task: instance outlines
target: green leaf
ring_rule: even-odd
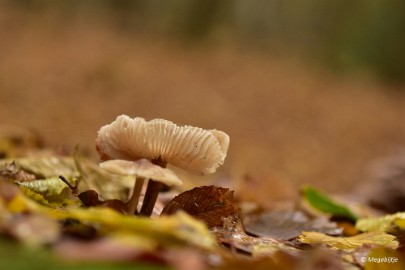
[[[372,245],[395,249],[397,248],[399,244],[396,240],[395,236],[382,232],[373,232],[363,233],[355,236],[349,237],[334,237],[326,235],[322,233],[314,232],[304,232],[298,237],[298,241],[309,244],[327,244],[330,248],[340,250],[350,251],[363,246],[364,245]]]
[[[358,218],[349,208],[335,201],[326,194],[312,187],[308,186],[304,186],[302,189],[302,193],[305,200],[314,208],[324,213],[331,214],[335,216],[345,217],[355,222]]]
[[[388,232],[392,230],[395,226],[397,226],[404,230],[405,226],[405,212],[398,212],[398,213],[381,217],[375,218],[367,218],[358,220],[356,224],[356,228],[361,231],[369,232],[370,231],[381,231]]]

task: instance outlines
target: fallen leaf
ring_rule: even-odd
[[[394,220],[394,224],[400,228],[402,230],[404,230],[405,228],[405,218],[401,218]]]
[[[356,228],[361,231],[367,232],[372,231],[381,231],[388,232],[392,231],[395,226],[399,226],[401,228],[405,228],[405,212],[400,212],[395,214],[383,216],[384,217],[371,218],[367,218],[361,219],[356,222]]]
[[[281,210],[274,211],[248,215],[243,218],[243,225],[246,232],[253,235],[263,237],[270,237],[277,240],[287,240],[292,239],[300,235],[302,231],[314,231],[321,232],[332,235],[339,235],[342,233],[342,229],[337,227],[336,223],[328,221],[325,217],[321,217],[313,219],[312,220],[301,211]]]
[[[321,233],[315,232],[304,232],[298,237],[298,241],[308,244],[324,244],[328,246],[333,249],[340,250],[350,251],[360,247],[364,245],[379,246],[395,249],[399,246],[395,236],[381,232],[373,232],[363,233],[355,236],[347,237],[334,237],[326,235]]]
[[[281,251],[289,253],[295,253],[300,251],[293,247],[288,245],[281,241],[268,237],[254,237],[246,234],[244,230],[238,215],[234,215],[227,218],[223,218],[224,222],[223,227],[216,227],[211,230],[215,235],[218,242],[224,245],[229,247],[231,251],[252,255],[253,257],[262,256],[269,256],[276,252]]]
[[[21,186],[20,188],[24,195],[33,200],[39,203],[50,207],[55,208],[61,207],[65,205],[72,204],[72,201],[67,200],[63,198],[62,198],[59,200],[50,200],[46,199],[43,195],[32,190],[28,188]]]
[[[232,204],[233,192],[226,188],[211,186],[202,186],[182,193],[177,196],[166,205],[162,212],[162,215],[170,215],[180,210],[182,210],[194,217],[204,221],[209,228],[218,227],[223,226],[223,219],[237,212]]]
[[[17,194],[6,204],[6,208],[12,213],[16,213],[35,212],[43,214],[57,220],[75,219],[81,222],[97,225],[101,231],[110,233],[123,230],[148,237],[164,245],[171,246],[190,245],[205,249],[213,249],[217,246],[214,238],[205,225],[205,224],[181,211],[172,216],[162,217],[154,219],[143,217],[127,216],[109,208],[103,207],[75,208],[53,209],[39,204],[27,198],[21,194]]]
[[[24,194],[30,198],[42,204],[53,207],[60,207],[66,205],[70,205],[75,203],[74,197],[70,195],[70,190],[68,186],[62,181],[57,177],[51,177],[53,178],[36,180],[28,182],[16,182],[20,187]],[[76,181],[71,178],[69,182],[73,184]]]
[[[17,166],[16,162],[12,160],[12,162],[8,164],[6,163],[2,169],[0,171],[0,175],[8,179],[16,181],[31,181],[35,179],[35,175],[28,173]]]
[[[305,186],[301,189],[304,200],[310,204],[314,208],[324,213],[327,213],[335,216],[348,218],[349,220],[354,221],[358,219],[356,215],[347,207],[335,201],[326,194],[312,187],[308,186]]]
[[[42,195],[47,198],[57,196],[61,194],[65,189],[69,189],[69,187],[62,181],[57,177],[50,177],[52,178],[36,180],[28,182],[15,182],[19,185],[34,192]],[[72,184],[76,183],[74,179],[69,178],[72,180],[68,181]]]
[[[76,156],[72,157],[63,157],[47,155],[48,156],[37,156],[15,159],[15,162],[20,169],[24,172],[34,176],[37,179],[56,179],[53,184],[60,185],[64,183],[60,180],[56,180],[61,174],[73,184],[72,180],[80,180],[79,190],[86,190],[91,189],[96,191],[102,199],[114,199],[127,200],[128,198],[129,190],[133,187],[128,183],[133,183],[133,181],[128,181],[128,176],[123,176],[111,174],[102,169],[95,163],[93,161]],[[14,160],[4,160],[10,163]]]
[[[46,156],[42,156],[40,157],[33,157],[16,159],[16,163],[25,171],[35,175],[37,179],[46,179],[61,175],[63,175],[68,178],[76,178],[80,176],[76,168],[72,158],[68,157]]]

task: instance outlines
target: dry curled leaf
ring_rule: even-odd
[[[232,204],[233,192],[226,188],[211,186],[202,186],[182,193],[177,196],[166,205],[162,212],[162,215],[170,215],[180,210],[182,210],[195,217],[205,222],[209,228],[218,227],[223,226],[223,219],[237,212]]]

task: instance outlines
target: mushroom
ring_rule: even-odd
[[[218,167],[223,164],[226,156],[229,145],[229,136],[224,132],[217,130],[205,130],[197,127],[176,125],[172,122],[162,119],[156,119],[148,121],[140,117],[131,118],[125,115],[120,115],[115,121],[108,125],[103,126],[98,132],[98,137],[96,141],[96,147],[100,157],[104,160],[119,159],[135,161],[141,159],[148,159],[154,164],[164,168],[168,162],[175,166],[193,173],[203,175],[215,172]],[[140,214],[149,216],[153,210],[154,205],[156,201],[158,193],[163,185],[154,179],[150,179],[147,188],[144,200]]]
[[[128,207],[129,213],[136,213],[137,208],[140,195],[143,184],[146,179],[153,179],[162,183],[169,186],[176,185],[182,185],[182,182],[174,172],[169,169],[160,167],[145,159],[141,159],[136,161],[118,160],[111,160],[100,163],[100,167],[109,172],[114,174],[125,175],[131,175],[135,176],[135,180],[134,189],[132,193],[131,197],[128,203]]]

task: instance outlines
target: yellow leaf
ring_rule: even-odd
[[[216,246],[216,241],[205,224],[197,220],[185,213],[180,211],[174,215],[162,217],[155,219],[145,217],[129,216],[123,215],[109,208],[102,207],[84,208],[75,208],[53,209],[39,204],[18,193],[8,204],[7,207],[10,212],[17,213],[28,211],[34,211],[48,216],[54,219],[61,220],[70,218],[79,220],[79,221],[100,226],[100,230],[106,233],[113,233],[128,232],[150,238],[163,245],[181,245],[188,244],[205,249],[214,249]]]
[[[395,220],[394,219],[394,224],[400,228],[401,229],[405,229],[405,218],[400,218]]]
[[[367,232],[372,231],[384,231],[386,232],[391,230],[393,226],[397,225],[398,226],[402,228],[405,228],[405,212],[398,212],[398,213],[381,217],[375,218],[369,218],[361,219],[356,223],[356,227],[358,230]],[[403,224],[403,226],[400,225]]]
[[[55,208],[64,206],[69,205],[73,205],[75,202],[72,200],[62,197],[62,196],[56,200],[54,196],[54,200],[50,200],[42,195],[42,194],[36,192],[26,187],[22,186],[20,187],[25,196],[26,195],[29,198],[41,204],[51,207]]]
[[[68,187],[64,182],[59,179],[59,177],[50,177],[52,178],[31,181],[29,182],[17,182],[17,183],[20,187],[24,187],[31,190],[36,193],[38,193],[48,197],[51,196],[55,196],[60,195],[63,191],[64,189],[68,189]],[[73,178],[71,178],[67,179],[70,183],[70,184],[74,185],[74,180],[68,180]]]
[[[353,250],[364,245],[372,245],[385,247],[395,249],[399,246],[395,236],[382,232],[375,232],[363,233],[355,236],[347,237],[334,237],[326,235],[321,233],[315,232],[304,232],[299,236],[298,240],[303,243],[312,244],[324,244],[330,247],[331,249],[344,250],[348,251]]]

